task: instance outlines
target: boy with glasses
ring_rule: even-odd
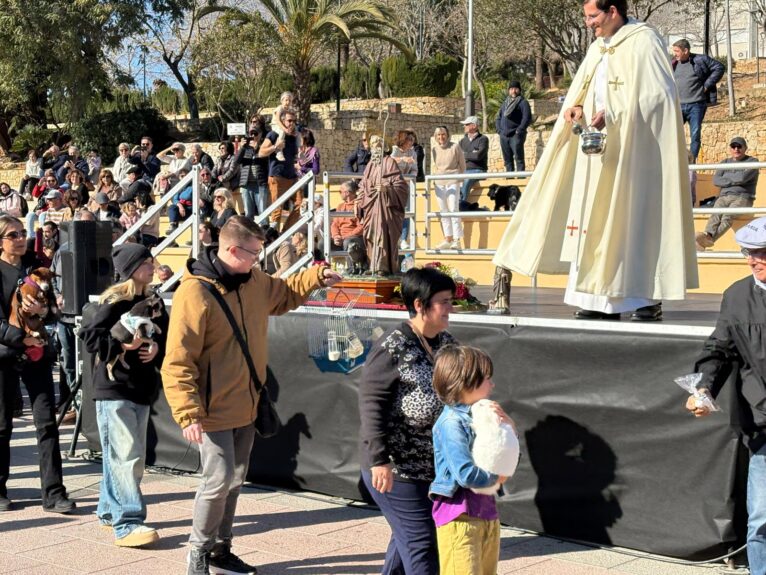
[[[713,180],[713,184],[720,188],[720,193],[713,208],[737,208],[752,207],[754,200],[759,174],[759,169],[751,169],[729,170],[716,170]],[[704,232],[696,233],[696,243],[698,251],[702,251],[713,246],[715,242],[730,228],[737,215],[729,214],[713,214],[709,218]],[[747,144],[744,138],[737,136],[732,139],[729,146],[730,157],[720,162],[726,164],[740,162],[758,162],[757,158],[747,155]]]

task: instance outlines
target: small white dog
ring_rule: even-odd
[[[480,468],[491,473],[503,476],[510,477],[514,474],[518,463],[520,450],[518,439],[511,425],[502,422],[491,406],[492,402],[486,399],[482,399],[471,405],[472,425],[475,435],[472,451],[474,463]],[[498,491],[499,483],[489,487],[472,489],[475,493],[493,495]]]

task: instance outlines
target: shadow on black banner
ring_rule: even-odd
[[[612,544],[607,528],[615,525],[622,515],[620,504],[610,487],[615,483],[617,468],[617,457],[606,441],[583,426],[566,417],[560,416],[548,416],[525,434],[531,465],[538,478],[538,486],[534,501],[538,509],[545,534],[605,544]]]
[[[299,490],[305,489],[305,480],[296,474],[300,449],[301,437],[311,439],[312,437],[306,413],[301,412],[295,412],[286,420],[281,412],[282,426],[279,432],[273,437],[266,439],[256,436],[250,459],[250,467],[248,473],[248,480],[276,486]],[[271,369],[267,367],[267,379],[265,385],[279,413],[279,403],[280,385]]]

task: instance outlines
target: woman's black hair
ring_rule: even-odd
[[[304,145],[308,147],[312,147],[315,146],[315,138],[313,133],[310,129],[304,128],[301,134],[303,146]]]
[[[232,142],[228,141],[223,141],[219,144],[221,145],[225,145],[227,154],[229,155],[233,155],[234,153],[234,146]]]
[[[423,267],[421,268],[413,268],[407,271],[402,278],[401,285],[401,296],[411,318],[416,316],[415,301],[419,299],[424,310],[431,308],[431,301],[435,294],[444,291],[449,291],[454,295],[456,288],[454,280],[446,274],[433,267]]]

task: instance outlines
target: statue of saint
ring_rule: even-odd
[[[369,270],[374,275],[391,275],[398,269],[398,259],[399,241],[402,230],[408,199],[408,187],[396,162],[391,158],[383,154],[383,139],[379,136],[371,136],[370,141],[371,159],[366,168],[359,187],[359,205],[363,229],[363,236],[369,261]]]
[[[509,313],[510,289],[512,273],[509,269],[501,266],[496,266],[493,281],[493,298],[489,303],[489,308],[488,313],[497,314],[505,314]]]

